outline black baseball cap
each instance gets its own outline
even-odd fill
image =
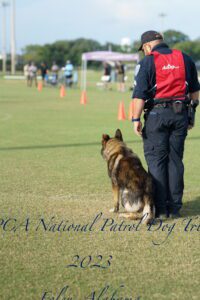
[[[138,50],[139,51],[141,51],[143,46],[143,44],[156,40],[162,40],[163,38],[163,37],[160,33],[156,31],[151,30],[149,31],[144,32],[141,36],[141,44]]]

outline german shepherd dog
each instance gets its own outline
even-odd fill
[[[155,210],[153,199],[153,190],[152,179],[150,175],[146,172],[142,165],[140,160],[136,154],[130,149],[126,145],[123,141],[122,132],[117,128],[115,135],[112,139],[109,135],[105,134],[102,135],[102,146],[101,153],[103,157],[107,162],[108,170],[108,174],[111,179],[114,199],[114,208],[109,211],[112,212],[119,212],[119,203],[121,197],[121,204],[125,209],[126,213],[122,213],[118,216],[133,219],[138,219],[142,218],[143,223],[147,224],[154,218]]]

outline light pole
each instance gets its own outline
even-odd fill
[[[7,58],[6,45],[6,7],[9,6],[9,3],[5,1],[1,1],[1,3],[0,3],[3,9],[2,10],[2,71],[5,75],[6,71],[6,62]]]
[[[16,64],[15,59],[16,55],[15,51],[16,53],[15,38],[15,0],[12,0],[12,4],[11,17],[11,74],[14,75],[15,73],[15,68]]]
[[[161,13],[158,15],[161,19],[161,32],[163,36],[164,39],[164,19],[167,15],[165,13]]]

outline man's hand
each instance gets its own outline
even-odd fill
[[[141,121],[137,121],[139,122],[133,122],[134,126],[134,131],[136,135],[141,136],[142,136],[142,125]]]

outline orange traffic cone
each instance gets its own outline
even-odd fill
[[[80,102],[80,104],[84,104],[83,105],[87,103],[87,100],[86,91],[82,91]]]
[[[43,86],[42,82],[38,82],[38,84],[37,88],[39,92],[42,91]]]
[[[125,120],[126,119],[124,105],[123,100],[121,103],[120,101],[118,112],[118,120]]]
[[[64,85],[62,85],[60,89],[60,97],[62,98],[66,96],[66,93]]]
[[[131,101],[129,108],[129,120],[132,120],[133,114],[133,103],[135,102]]]

